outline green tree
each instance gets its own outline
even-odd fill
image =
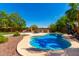
[[[9,24],[8,15],[5,11],[0,11],[0,27],[1,31],[4,31],[9,28]]]
[[[21,29],[26,28],[26,23],[24,19],[21,19],[23,18],[18,15],[20,14],[15,13],[11,13],[13,14],[10,14],[9,18],[11,23],[10,26],[12,27],[20,30]]]
[[[57,31],[64,32],[65,32],[66,28],[67,16],[63,16],[56,22],[57,30]]]
[[[8,28],[8,19],[3,19],[1,20],[2,24],[2,28]]]
[[[59,19],[58,20],[55,24],[50,24],[49,28],[50,30],[50,32],[67,32],[65,31],[66,29],[66,23],[68,19],[67,16],[63,16]]]
[[[78,24],[79,26],[79,21],[77,17],[78,11],[77,9],[79,5],[78,3],[69,3],[68,6],[69,4],[70,8],[67,12],[66,10],[66,14],[68,18],[70,21],[70,23],[73,29],[75,28],[77,31],[78,32],[79,32],[78,28],[79,30],[79,27],[74,27],[74,25],[73,25],[76,19],[77,22],[78,20]]]
[[[66,11],[66,14],[69,20],[72,21],[76,19],[77,17],[77,3],[71,3],[67,4],[70,6],[70,9]]]
[[[30,30],[31,28],[31,32],[36,32],[38,28],[38,26],[36,25],[31,25]]]
[[[57,29],[56,24],[50,24],[48,28],[49,28],[50,32],[55,32]]]
[[[8,14],[4,11],[0,11],[0,19],[2,19],[5,18],[3,19],[8,18]]]
[[[15,29],[16,30],[20,30],[24,28],[26,28],[26,22],[25,21],[19,14],[15,13],[8,14],[4,11],[0,11],[0,29],[6,29],[10,28],[14,30]]]

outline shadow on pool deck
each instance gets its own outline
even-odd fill
[[[68,49],[64,50],[64,53],[52,53],[50,56],[79,56],[79,48],[68,48]],[[36,49],[36,48],[29,48],[25,50],[27,50],[32,53],[34,52],[34,53],[37,53],[38,52],[39,53],[40,52],[41,53],[41,52],[47,52],[48,51],[40,50],[40,49]],[[47,54],[49,54],[47,53]],[[53,52],[53,51],[52,51]],[[48,55],[47,56],[48,56]]]
[[[26,48],[26,50],[32,53],[40,53],[38,52],[42,53],[40,52],[46,52],[46,50],[43,50],[35,48]]]
[[[70,48],[63,50],[64,52],[63,53],[59,51],[60,52],[51,51],[51,53],[47,53],[50,51],[45,51],[40,49],[32,48],[23,48],[25,49],[31,53],[36,53],[47,52],[45,55],[46,56],[79,56],[79,48]]]
[[[65,50],[64,49],[65,55],[70,56],[79,56],[79,48],[69,48]]]

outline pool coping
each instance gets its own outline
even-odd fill
[[[46,53],[47,52],[41,53],[30,53],[25,49],[28,48],[32,47],[29,43],[30,38],[31,36],[35,36],[44,35],[48,33],[40,33],[38,34],[32,34],[28,36],[24,36],[22,40],[18,43],[17,47],[17,51],[20,55],[25,56],[40,56]]]
[[[35,34],[33,33],[28,36],[24,36],[22,40],[18,43],[17,47],[17,51],[20,55],[25,56],[44,56],[44,55],[48,53],[46,52],[39,53],[33,52],[35,53],[31,53],[26,49],[33,47],[29,44],[30,38],[30,37],[35,36],[44,35],[48,33],[39,33]],[[68,48],[79,48],[79,43],[78,43],[74,41],[70,41],[72,45],[72,46]],[[64,54],[64,50],[60,50],[59,52],[63,52]]]

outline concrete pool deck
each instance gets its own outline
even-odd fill
[[[50,52],[44,51],[42,51],[34,49],[29,43],[30,39],[31,36],[35,36],[44,35],[48,33],[37,33],[35,34],[31,33],[26,36],[24,36],[22,40],[18,43],[17,47],[17,51],[20,55],[25,56],[44,56],[48,54]],[[70,39],[71,44],[72,44],[70,48],[79,48],[79,43],[75,41],[72,39]],[[51,51],[57,53],[62,53],[62,55],[65,53],[64,50],[60,50],[56,51]],[[65,34],[64,36],[66,36]],[[66,52],[66,54],[67,54],[67,53]]]

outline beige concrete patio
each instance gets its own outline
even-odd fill
[[[23,56],[45,56],[49,55],[49,52],[51,51],[44,51],[39,50],[34,48],[29,44],[30,38],[31,36],[35,36],[44,35],[47,33],[38,33],[36,34],[31,34],[23,37],[23,39],[18,43],[17,48],[18,53]],[[74,52],[75,51],[77,47],[78,48],[79,48],[79,43],[73,39],[69,39],[71,38],[67,39],[70,41],[72,45],[70,46],[72,47],[65,49],[67,50],[63,50],[53,51],[50,52],[53,52],[51,53],[53,56],[58,54],[58,56],[62,55],[60,56],[64,55],[66,56],[67,54],[68,56],[68,51],[72,49],[69,49],[72,48]],[[76,54],[78,52],[79,54],[79,50],[77,49],[77,50]],[[64,34],[64,36],[65,36],[65,35]],[[74,49],[75,49],[75,50],[74,51]]]

